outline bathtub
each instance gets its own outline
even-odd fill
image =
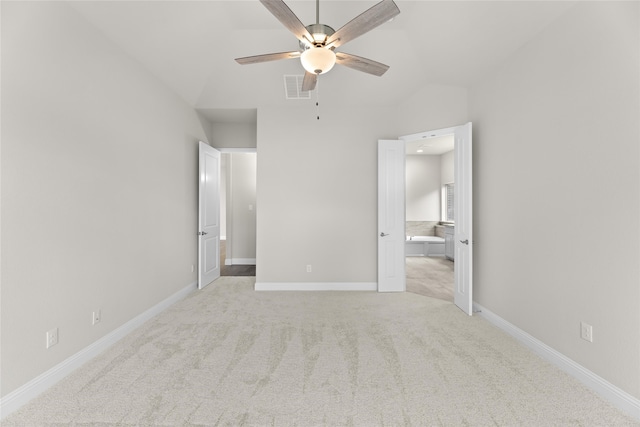
[[[445,256],[445,242],[444,238],[433,236],[408,236],[405,245],[405,256]]]

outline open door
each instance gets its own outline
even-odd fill
[[[472,124],[468,123],[454,128],[455,144],[454,162],[455,166],[455,192],[454,201],[455,223],[455,280],[454,299],[455,305],[471,316],[473,303],[472,292],[473,255],[472,224]]]
[[[404,292],[406,287],[405,266],[405,157],[406,148],[404,141],[396,140],[378,140],[378,147],[378,284],[378,292]]]
[[[200,140],[199,147],[199,218],[198,223],[199,231],[198,256],[199,260],[198,269],[198,288],[202,289],[220,276],[220,163],[221,159],[220,152]]]

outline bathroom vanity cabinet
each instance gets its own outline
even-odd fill
[[[449,260],[454,260],[455,244],[455,230],[453,226],[445,226],[445,255]]]

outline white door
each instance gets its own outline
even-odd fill
[[[464,125],[456,127],[454,132],[455,140],[455,152],[454,156],[455,172],[454,214],[455,226],[455,269],[454,303],[467,314],[472,316],[472,275],[473,271],[472,208],[472,124],[468,123]]]
[[[198,271],[198,288],[202,289],[220,276],[220,156],[220,152],[202,141],[199,144],[199,230],[198,234],[199,238],[198,251],[199,260]]]
[[[378,147],[378,292],[404,292],[406,287],[405,268],[405,142],[398,140],[378,140]]]

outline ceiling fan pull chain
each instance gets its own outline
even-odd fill
[[[317,120],[321,119],[320,118],[320,115],[319,98],[319,75],[316,84],[316,90],[315,88],[316,94],[316,102]]]

